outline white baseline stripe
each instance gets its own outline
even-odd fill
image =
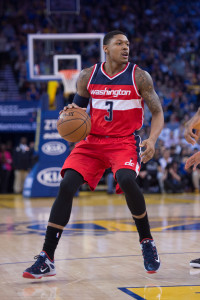
[[[107,99],[106,100],[102,99],[92,99],[92,107],[96,109],[106,110],[110,107],[107,105],[106,106],[106,102],[112,102],[113,104],[113,110],[128,110],[136,108],[142,108],[142,100],[140,99],[122,100],[114,100],[114,101]]]

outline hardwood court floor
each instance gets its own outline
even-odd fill
[[[200,299],[200,270],[190,268],[188,263],[191,259],[200,257],[200,196],[193,194],[159,195],[145,195],[152,231],[160,256],[162,264],[158,273],[150,275],[145,272],[136,230],[125,202],[124,197],[115,195],[109,196],[104,192],[81,192],[78,198],[75,198],[72,214],[69,225],[64,232],[56,253],[56,260],[57,276],[44,279],[32,280],[22,278],[22,271],[32,264],[34,255],[40,254],[50,209],[54,199],[35,199],[25,200],[20,196],[0,195],[0,269],[1,273],[0,288],[0,300],[6,300],[31,299],[66,300],[134,299],[140,300],[144,299],[149,300],[191,300]]]

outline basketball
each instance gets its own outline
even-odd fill
[[[83,109],[79,108],[70,108],[61,113],[57,122],[57,128],[58,132],[62,138],[69,142],[78,142],[84,139],[90,133],[91,127],[91,121],[89,116]]]

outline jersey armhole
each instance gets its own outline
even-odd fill
[[[141,98],[143,97],[139,94],[139,92],[137,88],[135,77],[135,71],[137,66],[136,63],[133,67],[132,77],[134,89],[135,89],[137,95]]]
[[[91,74],[87,85],[87,89],[89,92],[89,86],[95,71],[96,70],[97,64],[94,65],[94,66]]]

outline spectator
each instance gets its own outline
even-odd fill
[[[39,155],[35,154],[35,145],[34,141],[32,141],[29,143],[30,155],[30,169],[33,167],[38,160],[38,156]]]
[[[182,158],[182,156],[181,156],[179,152],[178,154],[179,149],[178,147],[178,150],[175,144],[174,145],[170,147],[170,155],[173,161],[175,161],[180,162]]]
[[[168,164],[167,165],[165,169],[164,182],[164,188],[167,193],[182,193],[183,191],[183,185],[181,179],[181,177],[178,171],[178,165],[176,161],[174,161]]]
[[[26,95],[26,99],[29,100],[38,100],[40,96],[38,91],[33,83],[31,83],[27,91]]]
[[[14,176],[13,164],[12,162],[12,168],[11,173],[9,178],[8,189],[8,193],[13,193]],[[14,149],[13,148],[13,144],[12,140],[7,140],[6,143],[6,152],[7,150],[10,154],[13,159],[13,153]]]
[[[171,130],[167,127],[167,122],[166,124],[165,122],[164,127],[159,137],[159,140],[161,140],[165,143],[163,144],[166,145],[170,137]]]
[[[182,181],[185,193],[186,192],[193,192],[194,190],[194,186],[192,177],[193,173],[192,167],[191,167],[186,170],[185,169],[185,164],[189,156],[185,155],[187,156],[182,156],[181,159],[179,166],[179,173],[182,179]]]
[[[12,168],[12,157],[9,151],[6,150],[6,146],[5,144],[1,144],[0,147],[0,184],[0,192],[4,194],[8,192],[8,186],[11,172]]]
[[[165,147],[170,148],[176,145],[179,141],[180,140],[174,137],[174,132],[172,131],[170,131],[169,139],[166,141],[165,146]]]
[[[159,162],[161,166],[162,170],[166,170],[165,169],[168,163],[171,163],[172,161],[170,150],[169,148],[165,148],[161,158],[160,157]]]
[[[160,167],[159,169],[158,178],[160,187],[162,194],[164,191],[164,181],[165,171],[167,164],[171,163],[172,161],[172,157],[170,155],[170,150],[171,149],[165,148],[162,154],[163,155],[159,160]]]
[[[157,155],[158,151],[156,151],[153,158],[148,162],[146,164],[142,164],[141,170],[138,176],[137,181],[138,185],[143,189],[143,192],[150,193],[158,193],[161,191],[159,182],[158,177],[159,172],[161,171],[160,168],[160,164],[158,158],[157,160]]]
[[[16,148],[14,152],[13,158],[14,174],[14,193],[21,193],[23,189],[24,182],[30,168],[31,164],[31,151],[27,144],[27,140],[25,136],[20,139],[20,143]]]

